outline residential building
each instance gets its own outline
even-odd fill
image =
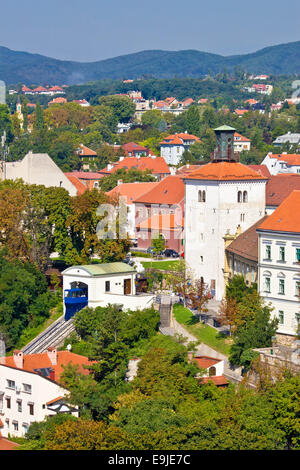
[[[293,133],[289,132],[287,133],[277,137],[273,142],[274,147],[275,146],[279,146],[289,143],[291,147],[294,145],[299,145],[300,143],[300,133]]]
[[[67,99],[63,97],[58,97],[48,102],[48,107],[52,105],[53,104],[63,104],[67,103]]]
[[[117,133],[120,134],[128,132],[132,126],[132,123],[118,123],[117,128]]]
[[[161,157],[163,157],[168,165],[178,165],[185,150],[188,150],[191,145],[196,142],[199,142],[200,140],[197,136],[186,133],[179,133],[165,137],[161,143],[160,141],[161,149]]]
[[[224,374],[224,360],[223,360],[208,356],[193,355],[190,351],[188,354],[189,358],[189,362],[194,362],[201,370],[202,368],[202,373],[196,376],[199,385],[204,384],[211,382],[215,385],[220,388],[224,388],[230,385],[228,381],[223,374]]]
[[[274,308],[272,315],[279,319],[279,324],[277,334],[283,336],[295,336],[300,320],[299,305],[300,283],[300,219],[299,215],[300,199],[300,190],[294,190],[289,195],[269,217],[260,224],[257,230],[259,238],[259,262],[258,266],[259,274],[258,278],[259,292],[266,302],[270,302]]]
[[[272,93],[273,87],[272,85],[268,84],[253,84],[252,87],[253,91],[257,92],[258,93],[270,95]]]
[[[267,178],[270,178],[271,176],[271,175],[266,165],[260,165],[248,165],[249,167],[250,168],[256,171]]]
[[[235,129],[228,126],[222,126],[216,129],[217,147],[211,158],[211,162],[203,166],[199,169],[182,178],[185,184],[185,248],[184,252],[186,262],[197,278],[202,277],[217,300],[222,300],[225,288],[224,275],[225,260],[224,251],[225,247],[224,238],[226,234],[235,234],[239,225],[242,233],[265,215],[265,187],[267,178],[247,166],[235,161],[233,142]]]
[[[154,295],[150,294],[136,294],[136,279],[137,271],[126,263],[118,262],[108,263],[76,266],[72,266],[63,271],[64,312],[66,320],[72,317],[78,311],[87,306],[94,308],[99,306],[104,308],[110,304],[117,304],[121,309],[128,310],[126,309],[134,310],[148,308],[152,306],[154,299]]]
[[[69,405],[66,396],[69,392],[60,385],[60,378],[65,366],[70,363],[78,366],[80,372],[87,375],[89,371],[83,366],[91,364],[87,357],[78,355],[68,351],[58,351],[54,348],[49,348],[45,353],[24,355],[22,351],[15,350],[12,356],[0,357],[0,430],[2,435],[6,437],[10,435],[20,437],[25,435],[31,423],[38,421],[43,421],[45,417],[54,415],[58,412],[57,405],[59,405],[60,411],[67,412],[78,416],[77,409]]]
[[[236,132],[234,134],[234,151],[238,153],[238,152],[245,151],[249,151],[251,146],[251,140],[240,134]]]
[[[76,151],[76,153],[79,157],[81,161],[81,168],[84,170],[90,170],[90,166],[97,158],[97,152],[94,151],[86,146],[82,144],[81,143],[79,147]]]
[[[127,211],[127,227],[126,229],[130,238],[135,240],[136,236],[136,229],[135,225],[136,213],[136,209],[135,200],[152,189],[160,183],[156,182],[144,182],[124,183],[123,184],[121,180],[118,185],[110,191],[106,193],[109,197],[117,201],[118,202],[122,199],[126,205]]]
[[[149,150],[148,148],[135,143],[136,142],[128,142],[130,143],[123,144],[121,148],[122,148],[126,156],[133,157],[149,156]]]
[[[234,112],[237,116],[241,117],[246,113],[250,111],[247,109],[235,109]]]
[[[103,175],[107,175],[111,174],[115,172],[119,169],[125,169],[127,170],[132,169],[136,169],[140,171],[144,171],[148,170],[159,180],[163,179],[170,174],[170,170],[163,157],[147,156],[149,157],[141,157],[120,157],[119,161],[115,163],[109,163],[105,169],[99,171],[99,173]]]
[[[85,186],[85,190],[99,189],[100,187],[100,181],[103,176],[103,175],[98,172],[80,171],[72,171],[74,172],[65,173],[65,174],[69,180],[74,181],[74,176],[81,183]],[[82,186],[80,184],[80,188],[78,185],[77,190],[81,191]]]
[[[243,275],[246,285],[250,286],[255,283],[257,283],[258,277],[258,239],[257,228],[268,216],[264,216],[249,228],[241,233],[240,225],[234,235],[228,234],[224,235],[225,247],[225,255],[224,278],[226,284],[236,275]]]
[[[183,252],[184,202],[184,184],[182,178],[176,175],[170,175],[163,179],[155,186],[134,201],[136,212],[136,236],[139,248],[146,249],[151,246],[151,241],[160,234],[164,237],[167,247],[173,249],[179,253]]]
[[[267,166],[271,174],[272,175],[276,175],[279,173],[300,173],[300,154],[288,154],[284,152],[280,154],[272,154],[270,151],[266,156],[262,162],[262,164]]]
[[[21,179],[26,183],[30,184],[43,185],[47,187],[62,187],[66,189],[71,196],[75,196],[77,192],[76,188],[57,165],[53,161],[48,154],[34,154],[31,150],[21,161],[9,162],[2,162],[0,170],[0,179],[10,179],[12,180]]]
[[[90,105],[90,104],[87,100],[83,99],[79,100],[74,100],[72,101],[78,104],[83,107],[89,107]]]

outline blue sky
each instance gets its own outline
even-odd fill
[[[16,0],[0,5],[0,45],[13,49],[37,53],[61,59],[85,61],[99,60],[148,49],[178,50],[194,49],[226,55],[253,52],[258,49],[272,45],[300,40],[300,0],[252,0],[246,2],[242,0],[146,0],[52,0],[46,2],[42,0]]]

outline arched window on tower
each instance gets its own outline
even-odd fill
[[[199,190],[201,191],[198,191],[198,202],[205,202],[206,200],[206,193],[203,189],[203,191]]]
[[[238,191],[237,196],[237,202],[240,203],[242,202],[242,191]]]
[[[249,192],[245,191],[243,193],[243,201],[244,203],[248,202],[248,193]]]

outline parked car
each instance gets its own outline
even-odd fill
[[[175,258],[179,257],[179,255],[175,250],[171,249],[165,249],[162,253],[163,255],[167,257],[171,257]]]

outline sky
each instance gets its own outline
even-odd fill
[[[15,50],[37,53],[59,59],[89,62],[150,49],[175,50],[194,49],[202,51],[225,55],[249,53],[268,46],[300,40],[300,0],[294,0],[225,0],[64,0],[14,0],[0,3],[0,45]]]

